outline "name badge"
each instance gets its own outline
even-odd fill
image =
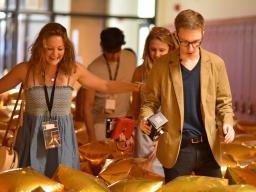
[[[105,104],[105,112],[106,114],[110,114],[114,113],[114,112],[116,108],[116,100],[113,98],[107,98]]]
[[[46,149],[56,148],[61,146],[60,131],[59,132],[58,121],[56,120],[50,120],[52,121],[48,121],[42,122],[43,133],[45,146]]]

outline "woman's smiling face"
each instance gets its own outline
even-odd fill
[[[44,41],[45,57],[47,64],[52,65],[58,65],[58,64],[62,59],[64,55],[65,51],[65,47],[64,42],[61,36],[50,36],[49,38]]]

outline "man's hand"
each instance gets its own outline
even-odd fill
[[[140,128],[142,131],[144,133],[148,135],[150,135],[151,131],[151,127],[148,123],[147,118],[143,118],[143,116],[140,120]]]
[[[234,140],[235,136],[235,132],[232,125],[228,124],[224,124],[223,126],[224,140],[225,143],[230,143]]]

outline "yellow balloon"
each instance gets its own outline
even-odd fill
[[[204,192],[208,191],[212,188],[217,187],[221,185],[226,186],[228,185],[228,180],[226,179],[218,178],[214,177],[198,176],[180,176],[162,186],[163,187],[156,192]]]
[[[142,179],[131,179],[129,180],[125,179],[127,180],[122,180],[115,183],[110,186],[109,187],[111,191],[112,192],[154,192],[156,191],[162,186],[163,182],[164,181],[153,181]]]
[[[30,168],[18,168],[20,169],[15,169],[7,171],[1,172],[0,175],[0,192],[8,192],[6,191],[15,192],[39,190],[37,189],[40,188],[44,191],[51,192],[59,192],[63,191],[64,187],[63,185],[57,182],[52,180],[45,176]]]
[[[84,192],[109,192],[109,190],[105,184],[101,182],[94,176],[71,168],[60,164],[53,177],[55,181],[62,183],[67,191]]]
[[[226,173],[225,178],[229,179],[230,183],[233,184],[246,184],[256,186],[256,174],[255,169],[256,171],[256,165],[254,164],[252,164],[248,166],[243,168],[241,167],[233,167],[227,168],[227,169]]]
[[[229,156],[239,165],[247,165],[251,163],[252,162],[256,161],[256,148],[249,147],[241,144],[223,144],[222,147],[222,151],[223,155]]]
[[[142,168],[145,161],[145,159],[139,158],[125,158],[127,159],[116,160],[112,160],[108,165],[103,167],[102,171],[99,173],[99,177],[103,179],[106,183],[111,184],[115,183],[115,182],[129,178],[134,178],[141,179],[141,178],[149,180],[158,181],[163,181],[163,177],[152,172]]]
[[[248,185],[230,185],[228,186],[221,186],[214,188],[210,189],[208,192],[254,192],[256,191],[256,187]]]

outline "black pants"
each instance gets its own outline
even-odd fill
[[[207,141],[205,142],[193,144],[190,140],[182,140],[182,143],[178,158],[176,164],[171,168],[167,168],[163,167],[164,169],[165,179],[165,183],[169,182],[170,181],[179,176],[190,175],[191,175],[193,171],[196,175],[207,176],[217,177],[221,177],[221,171],[219,166],[215,160],[212,153],[209,145]]]

